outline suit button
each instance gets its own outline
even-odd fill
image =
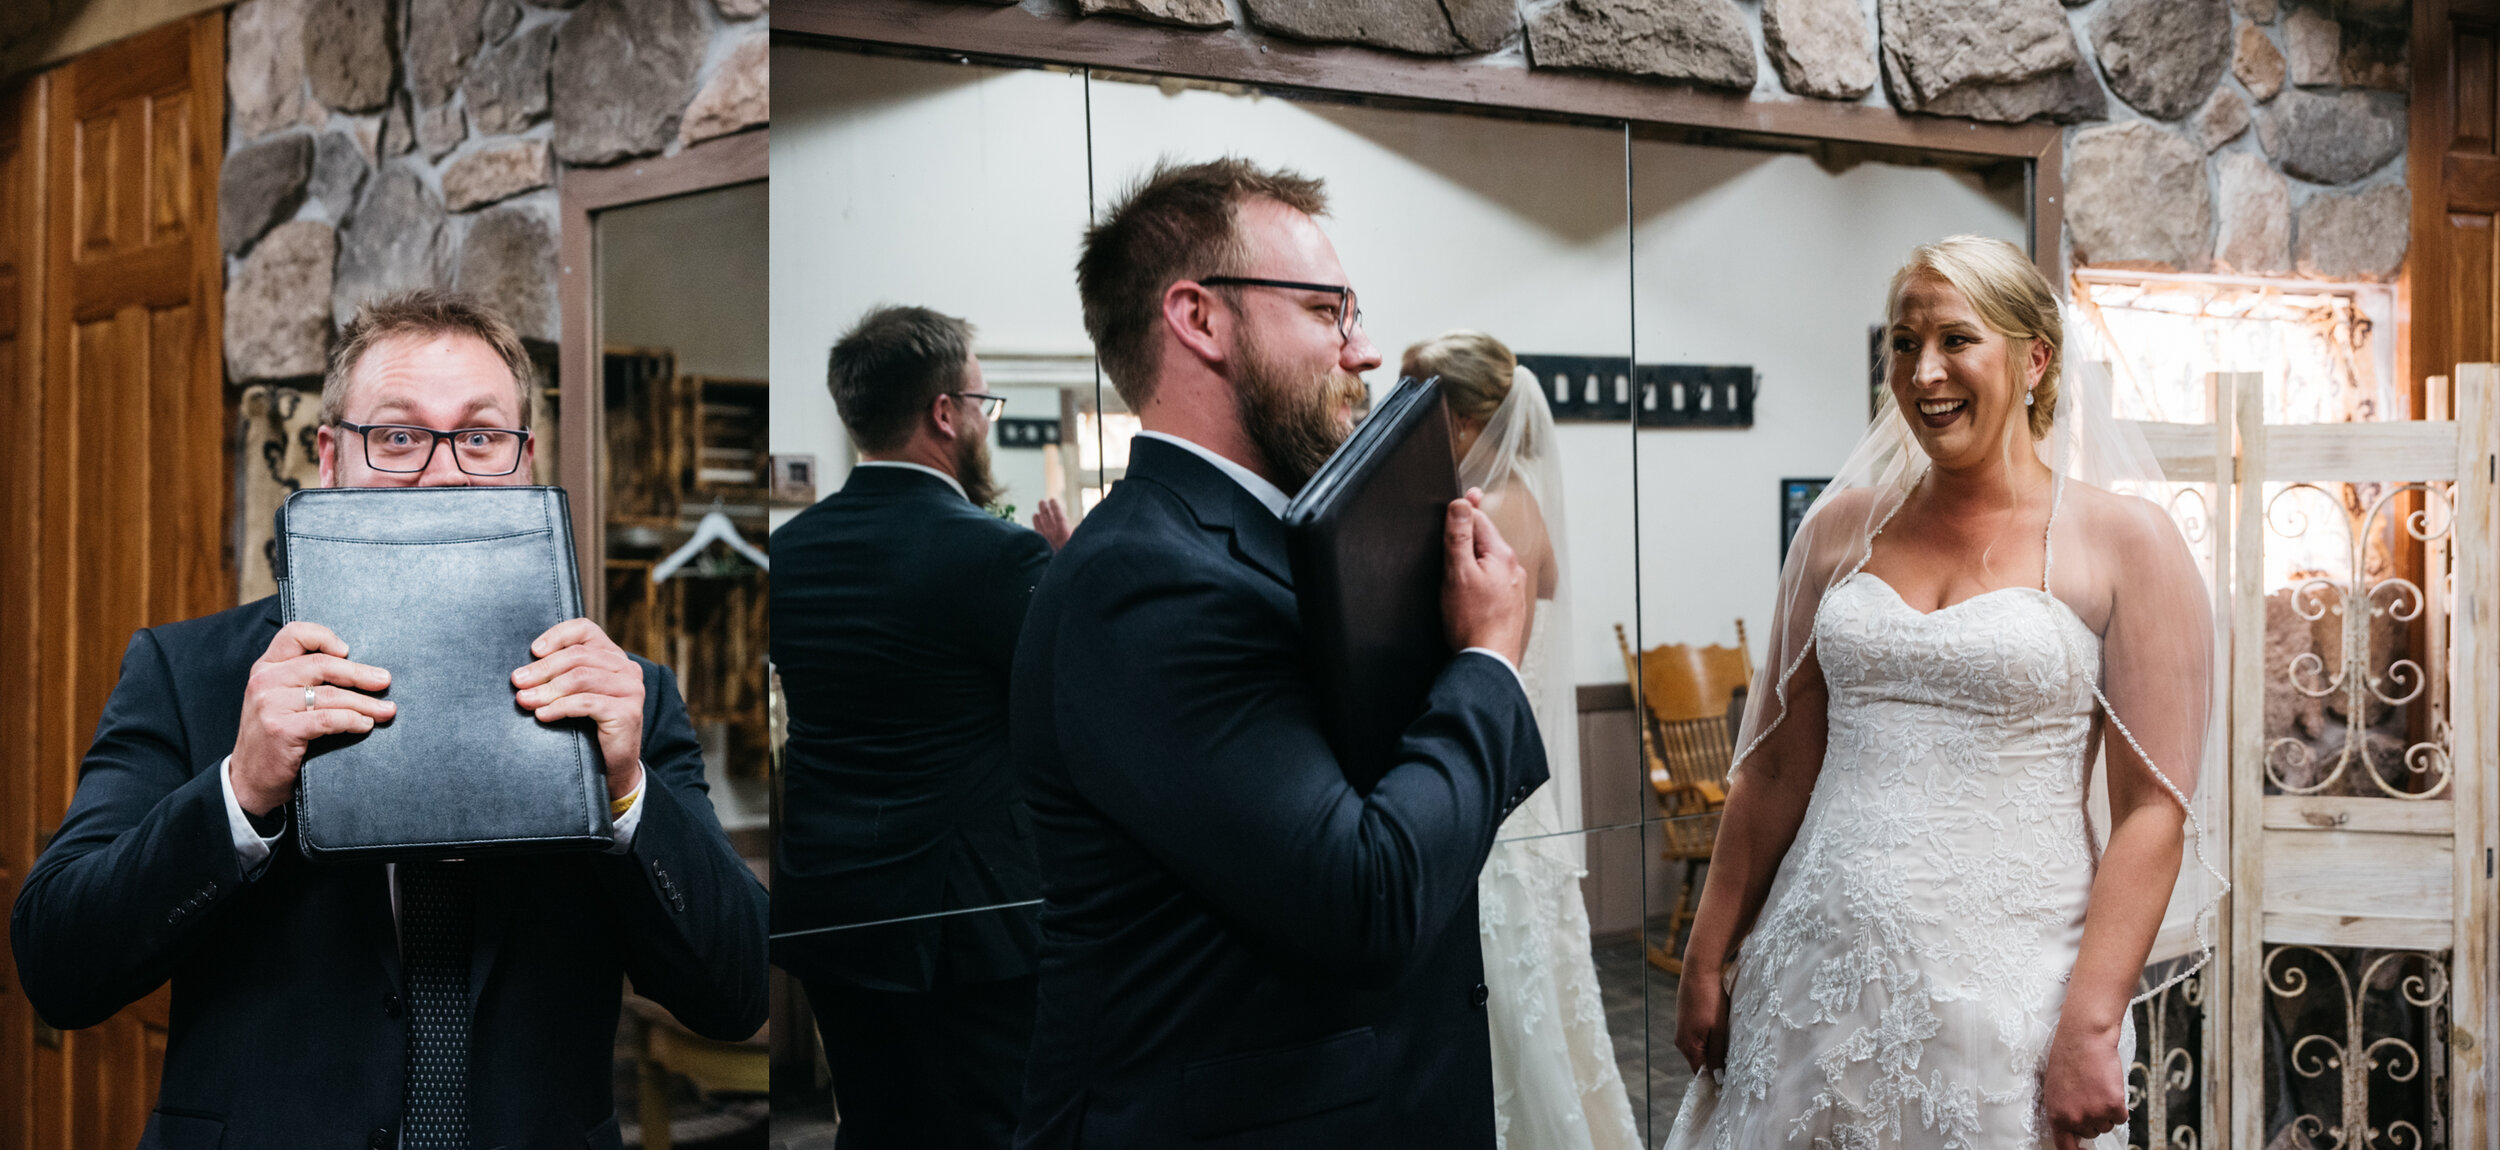
[[[217,889],[217,884],[212,880],[205,883],[200,893],[203,898],[213,897]]]
[[[1484,983],[1474,985],[1470,993],[1470,1003],[1472,1007],[1481,1009],[1486,1006],[1489,996],[1488,988]]]
[[[383,1006],[386,1016],[392,1019],[399,1019],[403,1012],[403,1002],[400,996],[394,994],[390,994],[385,997]]]
[[[394,1142],[391,1131],[386,1128],[378,1128],[370,1132],[368,1139],[369,1150],[390,1150]]]
[[[178,925],[188,912],[185,907],[175,907],[168,915],[166,919],[167,925]]]

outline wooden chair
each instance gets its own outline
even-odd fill
[[[641,1144],[647,1150],[667,1150],[673,1144],[668,1083],[670,1074],[686,1075],[701,1091],[766,1095],[770,1093],[770,1025],[742,1042],[725,1042],[700,1036],[682,1026],[665,1008],[636,994],[627,995],[625,1005],[637,1021],[636,1054]]]
[[[1727,778],[1734,758],[1734,702],[1751,686],[1752,670],[1744,623],[1738,619],[1736,647],[1664,644],[1636,656],[1620,623],[1615,628],[1628,677],[1639,703],[1640,746],[1662,819],[1663,858],[1681,863],[1677,896],[1665,945],[1645,944],[1648,961],[1663,970],[1681,975],[1681,959],[1670,950],[1692,919],[1698,883],[1710,859],[1726,797]]]

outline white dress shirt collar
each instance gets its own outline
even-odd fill
[[[853,464],[854,468],[875,467],[901,468],[921,472],[939,479],[961,496],[969,498],[960,482],[955,478],[940,470],[918,463],[896,460],[863,460]]]
[[[1175,445],[1206,460],[1242,487],[1280,520],[1290,500],[1288,496],[1273,484],[1240,464],[1224,457],[1201,445],[1171,434],[1154,431],[1139,431],[1136,438],[1150,438]]]

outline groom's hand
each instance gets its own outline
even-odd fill
[[[1481,507],[1482,492],[1471,488],[1465,497],[1450,503],[1445,524],[1447,567],[1443,598],[1446,637],[1454,650],[1480,646],[1499,653],[1516,666],[1522,662],[1532,618],[1528,575]]]

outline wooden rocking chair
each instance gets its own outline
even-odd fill
[[[1645,766],[1662,816],[1663,858],[1682,863],[1665,945],[1644,942],[1647,960],[1664,971],[1681,975],[1681,958],[1670,951],[1692,919],[1699,881],[1710,859],[1726,797],[1727,778],[1734,758],[1734,704],[1751,684],[1751,661],[1744,623],[1738,619],[1736,647],[1665,644],[1636,656],[1620,623],[1614,629],[1638,703],[1640,742]]]

